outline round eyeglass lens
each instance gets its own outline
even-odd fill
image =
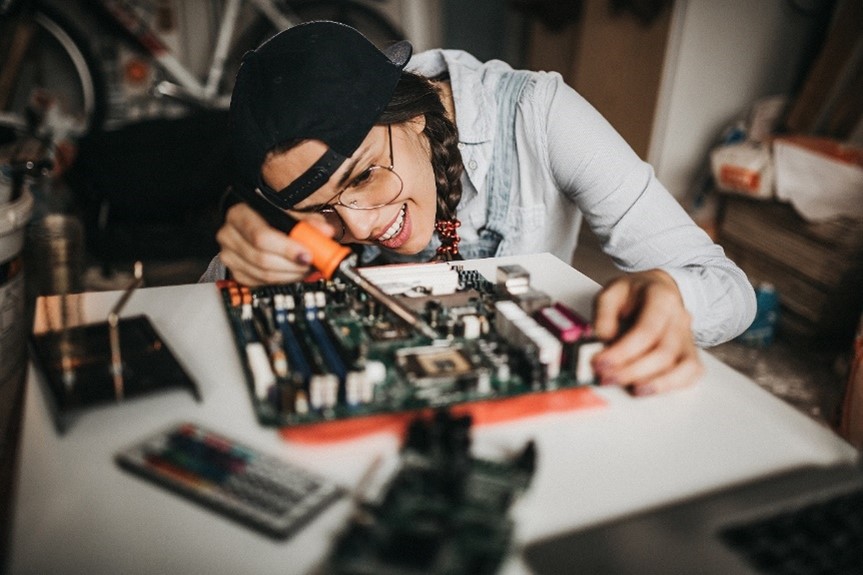
[[[403,185],[402,180],[392,168],[380,166],[372,166],[360,177],[343,190],[339,198],[339,204],[351,209],[374,209],[391,203],[400,195]]]

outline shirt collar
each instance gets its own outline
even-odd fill
[[[453,94],[459,140],[466,144],[477,144],[492,140],[493,124],[489,113],[496,108],[482,86],[483,75],[475,73],[483,64],[469,53],[458,50],[433,49],[414,55],[406,67],[408,71],[427,77],[434,77],[448,71]]]

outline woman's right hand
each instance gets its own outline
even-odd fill
[[[216,239],[221,248],[220,257],[223,263],[230,271],[234,279],[243,284],[250,286],[300,281],[310,272],[311,255],[307,248],[292,239],[286,234],[272,227],[257,213],[245,203],[234,204],[227,212],[225,222],[216,234]],[[336,232],[321,218],[310,217],[306,220],[330,237]]]

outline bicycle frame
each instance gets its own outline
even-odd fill
[[[151,56],[158,67],[174,81],[162,81],[155,87],[159,94],[202,106],[222,108],[229,106],[230,95],[218,94],[219,84],[223,76],[225,63],[235,31],[241,5],[246,2],[252,5],[271,22],[276,29],[286,29],[296,24],[271,0],[226,0],[224,10],[217,34],[214,54],[206,77],[203,82],[183,64],[144,19],[139,16],[127,0],[96,0],[116,23],[137,40],[141,47]]]
[[[308,19],[326,19],[344,22],[357,28],[381,45],[402,39],[404,35],[381,14],[360,0],[212,0],[206,12],[193,11],[197,18],[204,14],[209,24],[208,45],[200,54],[201,58],[184,59],[173,47],[179,35],[165,36],[157,24],[159,14],[150,13],[151,0],[84,0],[81,7],[87,20],[102,28],[82,30],[75,20],[77,7],[68,11],[55,0],[0,0],[0,16],[13,32],[8,39],[19,36],[19,30],[35,24],[35,33],[25,36],[18,43],[2,42],[4,65],[0,64],[0,124],[19,133],[28,129],[34,89],[39,89],[62,114],[63,123],[51,121],[51,131],[60,129],[77,137],[105,128],[112,129],[143,119],[184,115],[184,107],[224,110],[229,106],[232,81],[244,50],[252,49],[268,35],[288,28]],[[125,77],[127,63],[135,62],[125,49],[133,43],[147,64],[130,71],[147,73],[146,77]],[[108,51],[116,51],[116,58],[112,60]],[[161,104],[154,101],[163,95]]]

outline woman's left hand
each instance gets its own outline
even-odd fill
[[[597,295],[594,307],[594,329],[597,336],[609,345],[593,358],[593,365],[602,385],[622,385],[635,395],[648,395],[689,385],[699,378],[704,370],[691,331],[691,318],[684,306],[681,295],[674,280],[666,272],[657,269],[625,275],[613,280]]]

